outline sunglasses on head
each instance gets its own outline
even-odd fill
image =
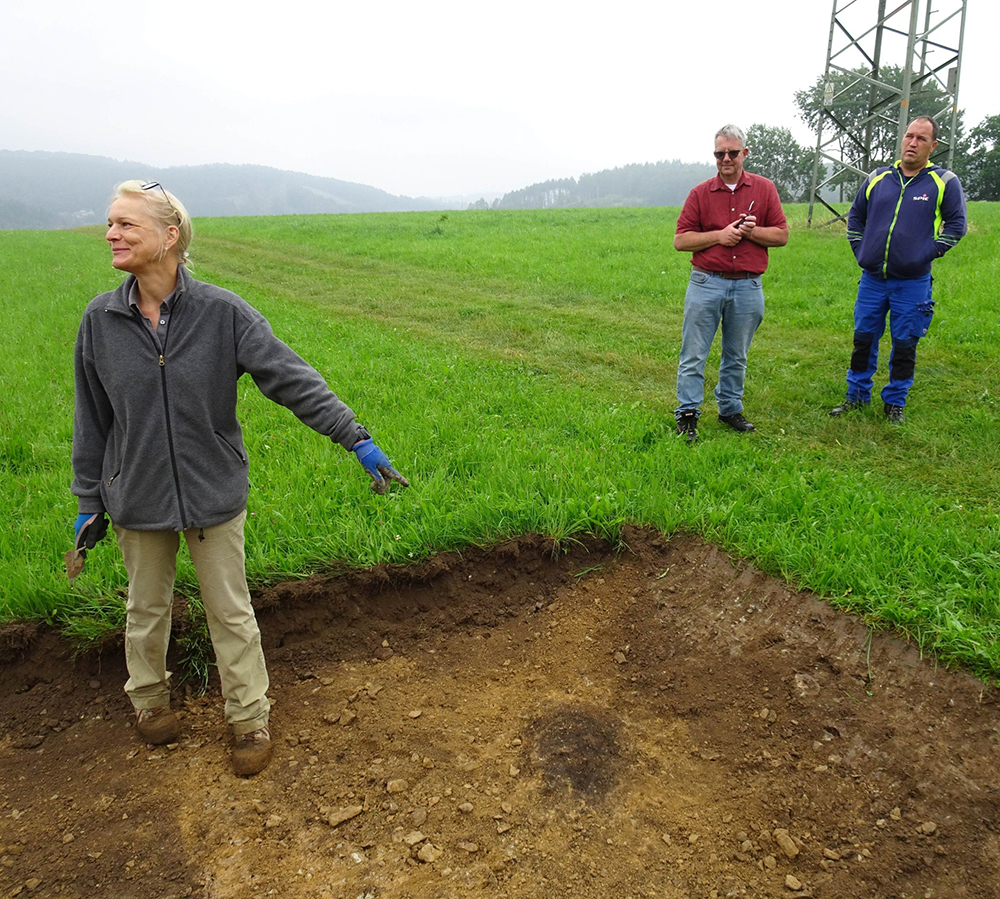
[[[727,157],[731,160],[734,160],[743,154],[745,147],[737,150],[718,150],[714,151],[714,155],[717,160],[721,161]]]
[[[181,216],[171,201],[167,193],[160,183],[156,181],[149,181],[141,185],[140,188],[143,191],[153,190],[158,188],[161,192],[166,202],[180,222]]]

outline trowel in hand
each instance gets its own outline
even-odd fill
[[[83,571],[85,565],[87,550],[84,544],[88,527],[94,523],[100,513],[96,513],[88,518],[79,530],[74,548],[66,552],[64,557],[68,579],[70,583]]]

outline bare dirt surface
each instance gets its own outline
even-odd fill
[[[271,768],[251,780],[232,776],[217,686],[203,696],[174,696],[183,721],[179,745],[154,749],[139,743],[131,726],[120,647],[74,661],[52,634],[8,627],[0,647],[0,895],[140,899],[282,896],[330,899],[535,897],[705,899],[721,897],[815,897],[819,899],[983,899],[1000,896],[1000,751],[997,692],[966,675],[939,669],[901,641],[886,637],[694,539],[629,529],[621,554],[597,542],[556,552],[549,541],[531,536],[494,549],[439,556],[419,568],[370,572],[282,585],[256,597],[272,677],[276,750]]]

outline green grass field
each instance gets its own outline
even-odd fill
[[[745,403],[759,433],[741,438],[717,424],[711,396],[718,360],[717,344],[709,363],[701,443],[689,448],[673,434],[674,387],[689,256],[671,249],[676,208],[436,213],[201,220],[192,249],[195,276],[234,289],[268,316],[276,332],[321,371],[413,484],[409,491],[374,496],[357,461],[260,396],[247,377],[240,408],[252,465],[247,569],[254,585],[340,567],[416,561],[431,554],[534,530],[566,541],[583,532],[617,539],[625,522],[696,533],[880,626],[896,627],[941,658],[992,679],[1000,675],[1000,543],[998,539],[1000,315],[989,291],[1000,259],[1000,206],[972,204],[970,234],[936,269],[933,329],[918,351],[916,381],[903,427],[889,426],[876,410],[837,421],[826,414],[843,397],[857,270],[841,229],[807,230],[804,207],[790,208],[790,246],[773,251],[765,288],[768,312],[751,351]],[[82,309],[92,296],[117,284],[101,228],[72,232],[0,232],[0,381],[0,472],[5,486],[0,497],[0,615],[53,621],[84,642],[122,624],[124,572],[112,540],[102,542],[71,589],[66,582],[61,553],[70,546],[76,505],[71,494],[72,345]],[[179,590],[196,593],[191,566],[181,562]]]

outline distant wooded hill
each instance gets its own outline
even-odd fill
[[[630,206],[681,206],[692,187],[715,174],[715,166],[670,160],[653,163],[633,164],[572,178],[552,180],[532,185],[506,194],[492,204],[493,208],[512,209],[563,207]]]
[[[158,180],[182,200],[193,216],[218,216],[433,210],[443,208],[441,201],[395,196],[375,187],[262,166],[219,164],[159,169],[145,164],[80,154],[0,150],[0,229],[56,229],[104,222],[113,185],[128,179]]]
[[[213,164],[159,169],[145,164],[82,154],[0,150],[0,229],[57,229],[104,222],[113,185],[128,179],[158,180],[181,199],[194,217],[437,210],[455,206],[445,200],[396,196],[371,186],[256,165]],[[482,198],[472,208],[522,209],[564,207],[631,206],[680,206],[693,186],[714,174],[715,166],[671,161],[633,165],[543,182],[508,193],[491,204]]]

